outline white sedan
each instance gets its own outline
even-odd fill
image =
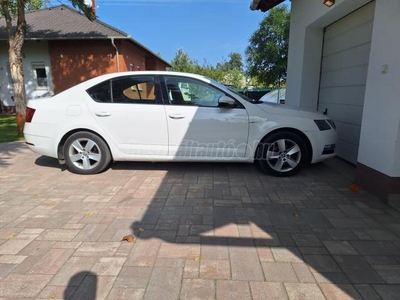
[[[318,162],[335,155],[336,132],[334,123],[322,114],[253,101],[215,81],[206,77],[192,74],[160,71],[145,71],[108,74],[89,80],[51,97],[32,100],[28,103],[24,132],[26,143],[33,152],[58,159],[61,163],[65,163],[72,172],[80,174],[93,174],[101,172],[113,161],[162,161],[257,162],[262,170],[276,176],[288,176],[297,172],[305,164]]]

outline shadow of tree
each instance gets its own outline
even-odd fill
[[[26,148],[26,147],[23,141],[20,141],[16,142],[8,142],[0,143],[0,171],[2,167],[5,167],[10,165],[12,160],[15,159],[22,150],[22,149]]]
[[[97,275],[92,272],[88,271],[81,271],[70,278],[68,285],[64,292],[63,299],[82,300],[95,300],[97,293],[98,286],[97,288],[98,282]]]

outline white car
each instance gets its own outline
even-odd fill
[[[285,100],[286,88],[281,88],[269,92],[262,96],[259,101],[264,102],[275,103],[284,104],[285,102]]]
[[[93,174],[101,172],[113,161],[160,161],[257,162],[264,171],[277,176],[288,176],[294,174],[305,164],[318,162],[335,155],[336,132],[334,123],[322,114],[255,102],[215,81],[200,75],[160,71],[143,71],[108,74],[89,80],[51,97],[32,100],[28,102],[24,132],[26,143],[32,151],[47,156],[56,158],[62,163],[66,163],[71,172],[82,174]]]

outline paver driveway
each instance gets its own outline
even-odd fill
[[[294,178],[274,178],[260,173],[254,166],[242,164],[118,163],[103,174],[88,176],[75,175],[61,168],[55,160],[31,153],[22,143],[0,144],[0,299],[69,299],[241,299],[398,299],[400,294],[400,214],[365,192],[352,193],[349,188],[351,181],[324,164],[312,165]],[[136,238],[135,243],[121,242],[122,237],[133,233]]]

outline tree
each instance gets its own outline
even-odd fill
[[[229,61],[226,61],[222,63],[218,63],[216,68],[220,68],[224,70],[224,71],[235,70],[243,71],[243,67],[242,56],[240,53],[236,52],[231,52],[229,55]]]
[[[218,63],[214,66],[206,61],[201,65],[197,61],[190,58],[189,54],[182,49],[179,49],[174,57],[171,62],[171,68],[169,68],[170,71],[185,72],[198,74],[206,76],[227,85],[230,85],[236,88],[242,88],[244,84],[244,75],[242,69],[243,68],[242,57],[240,53],[232,53],[229,55],[230,59],[229,61],[225,61]]]
[[[261,83],[268,85],[279,85],[281,81],[286,81],[288,46],[290,22],[290,13],[285,5],[281,5],[270,10],[269,14],[264,18],[260,24],[260,28],[253,33],[249,41],[250,43],[246,50],[248,70],[248,75],[255,78]]]
[[[185,72],[192,73],[194,70],[195,64],[193,60],[191,60],[187,52],[186,53],[183,49],[179,49],[175,55],[171,62],[171,68],[168,69],[171,71],[181,72]]]
[[[25,121],[26,97],[25,85],[22,60],[22,49],[25,39],[26,29],[27,25],[25,16],[25,12],[28,11],[38,9],[48,4],[48,0],[0,0],[0,16],[5,18],[9,47],[9,57],[11,76],[13,87],[13,91],[16,110],[17,132],[19,136],[23,136],[23,129]],[[90,19],[94,18],[91,8],[85,4],[85,0],[70,0],[73,6],[80,9]]]

